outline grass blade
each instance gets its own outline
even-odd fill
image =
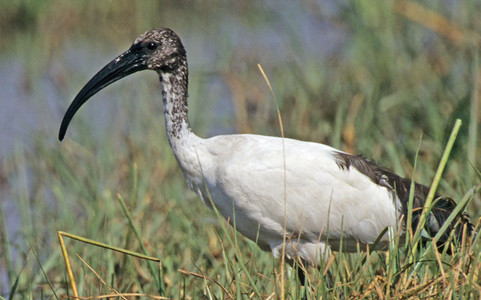
[[[268,78],[260,64],[257,64],[258,67],[273,97],[276,107],[279,125],[280,127],[282,143],[283,163],[283,185],[284,203],[283,238],[283,242],[281,258],[281,296],[280,294],[281,299],[285,299],[285,262],[286,240],[287,234],[286,230],[287,222],[287,182],[286,175],[287,177],[286,162],[284,132],[283,124],[277,99],[275,95],[272,87]]]
[[[20,277],[23,271],[24,270],[27,263],[27,261],[26,260],[15,280],[14,283],[10,289],[9,296],[8,300],[13,300],[17,289]]]
[[[38,256],[37,251],[35,251],[32,245],[28,239],[28,241],[29,245],[32,252],[33,253],[38,264],[40,269],[41,269],[43,275],[47,282],[55,297],[58,300],[59,298],[54,288],[45,271],[42,265]]]
[[[131,228],[134,232],[136,236],[142,250],[145,255],[149,256],[147,249],[146,249],[139,232],[133,221],[133,219],[123,199],[119,193],[117,197],[121,205],[123,211],[128,220],[129,224]],[[165,289],[165,285],[162,279],[162,269],[163,268],[159,267],[159,273],[156,272],[154,267],[151,261],[148,262],[149,269],[158,287],[160,295],[163,297]],[[160,258],[157,262],[161,263]]]
[[[440,180],[443,172],[448,160],[449,155],[453,146],[462,123],[460,119],[457,119],[454,126],[444,151],[439,164],[432,183],[427,197],[425,201],[424,208],[418,223],[418,226],[413,239],[413,249],[411,259],[414,260],[417,249],[417,246],[420,240],[423,229],[428,215],[432,207],[434,197]]]

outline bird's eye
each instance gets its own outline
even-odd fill
[[[157,48],[157,44],[153,42],[151,42],[147,44],[147,48],[150,50],[155,50]]]

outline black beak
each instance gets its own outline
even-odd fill
[[[60,141],[64,139],[68,126],[71,120],[80,107],[92,96],[107,86],[116,81],[135,72],[147,69],[146,57],[137,45],[133,45],[130,49],[123,53],[113,60],[98,72],[81,90],[77,95],[69,107],[63,118],[58,136]]]

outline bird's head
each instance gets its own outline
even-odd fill
[[[131,47],[127,52],[134,53],[139,56],[139,63],[141,64],[147,69],[165,72],[169,72],[185,62],[186,52],[179,38],[172,30],[165,28],[161,28],[148,31],[137,38]]]
[[[59,133],[59,140],[63,140],[70,121],[78,110],[88,99],[101,90],[112,83],[120,79],[136,72],[149,69],[157,71],[159,73],[168,73],[180,67],[186,67],[186,52],[178,36],[171,30],[167,28],[156,28],[148,31],[138,37],[129,49],[114,59],[98,72],[81,90],[72,102],[63,118]]]

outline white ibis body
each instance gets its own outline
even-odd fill
[[[212,202],[226,219],[235,219],[236,229],[248,238],[257,242],[263,250],[271,251],[277,258],[281,253],[285,229],[287,238],[285,257],[291,261],[296,257],[316,266],[328,251],[339,250],[342,238],[343,251],[357,251],[359,245],[372,245],[386,227],[391,227],[396,232],[404,233],[405,223],[411,180],[402,178],[370,161],[358,156],[351,155],[322,144],[285,138],[243,134],[216,136],[205,140],[192,132],[187,116],[188,72],[186,52],[178,36],[170,29],[161,28],[151,30],[141,35],[128,50],[116,58],[96,74],[77,95],[65,114],[59,133],[59,140],[63,139],[69,123],[76,112],[90,97],[106,86],[132,73],[147,69],[156,71],[160,77],[167,135],[174,154],[190,188],[210,207]],[[455,207],[454,201],[448,198],[440,198],[430,214],[425,227],[428,234],[435,235]],[[422,208],[429,189],[425,185],[415,184],[414,208]],[[466,214],[457,215],[458,224],[467,224],[468,230],[473,230]],[[415,209],[412,226],[416,227],[421,211]],[[381,247],[389,240],[386,233],[377,246]],[[460,225],[451,225],[449,229],[454,229],[461,235]],[[440,242],[445,242],[449,235],[445,234]]]

